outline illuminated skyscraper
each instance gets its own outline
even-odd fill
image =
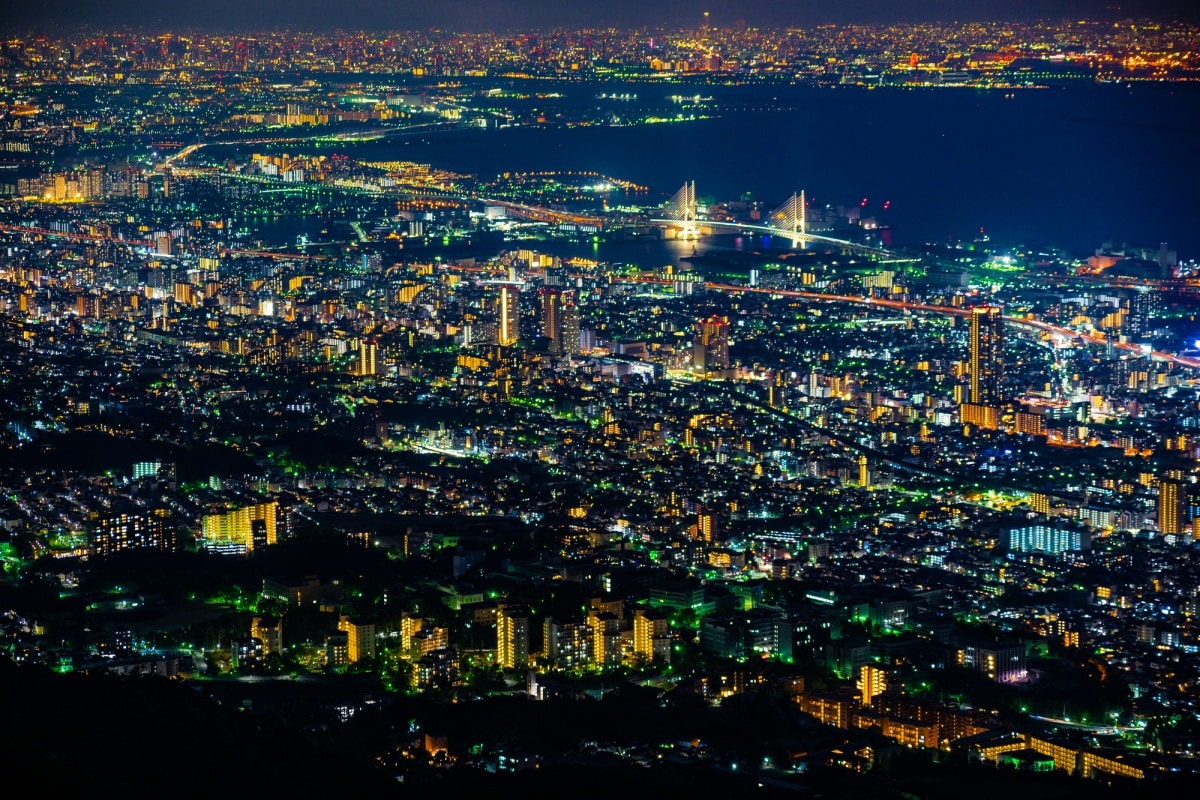
[[[768,395],[768,402],[771,407],[776,408],[786,408],[788,388],[784,371],[778,369],[767,385]]]
[[[374,339],[363,339],[360,345],[358,366],[356,371],[357,375],[364,377],[369,376],[377,375],[377,359],[378,345]]]
[[[575,295],[573,291],[565,291],[557,287],[549,286],[541,288],[538,293],[541,310],[542,336],[550,340],[550,352],[571,355],[577,355],[580,351],[579,311],[575,303]]]
[[[497,299],[497,339],[499,344],[506,346],[515,345],[519,339],[519,290],[516,286],[504,285],[500,289]]]
[[[726,318],[712,316],[697,323],[693,347],[693,364],[695,368],[708,371],[729,369],[729,324]]]
[[[518,605],[501,604],[497,611],[497,634],[496,663],[503,669],[523,669],[528,666],[529,656],[529,613],[527,609]]]
[[[1159,492],[1157,508],[1159,531],[1164,535],[1180,535],[1183,531],[1185,520],[1184,514],[1186,494],[1183,484],[1176,480],[1170,479],[1162,479],[1159,484]]]
[[[1154,326],[1153,320],[1159,304],[1160,296],[1158,292],[1142,288],[1133,291],[1130,297],[1126,298],[1123,303],[1128,312],[1127,321],[1127,328],[1129,335],[1136,338],[1148,333]]]
[[[580,310],[575,301],[575,292],[564,293],[562,313],[562,337],[563,341],[562,352],[569,355],[578,355],[581,351],[580,320]]]
[[[564,352],[563,302],[564,298],[561,290],[556,287],[544,287],[538,290],[538,294],[541,310],[542,336],[550,341],[550,351],[555,354]]]
[[[1002,388],[1004,373],[1004,325],[1001,307],[985,306],[972,309],[970,319],[970,365],[969,369],[970,389],[970,404],[975,405],[997,406],[1002,403]]]

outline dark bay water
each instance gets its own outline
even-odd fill
[[[648,268],[670,265],[684,269],[689,257],[724,252],[761,252],[771,249],[788,250],[791,244],[785,241],[772,241],[769,237],[732,235],[709,236],[693,241],[642,238],[629,241],[593,241],[591,237],[565,238],[549,238],[508,242],[503,249],[527,247],[536,251],[566,258],[576,257],[616,264],[623,263]],[[306,234],[312,242],[350,238],[350,231],[335,224],[332,230],[325,229],[326,223],[320,219],[291,216],[261,220],[253,227],[266,246],[286,247],[292,244],[300,234]],[[454,257],[474,257],[484,259],[496,255],[501,247],[459,248],[447,250],[434,247],[427,250],[407,251],[414,258]]]
[[[654,197],[666,198],[687,180],[696,180],[697,194],[725,201],[749,192],[774,207],[802,188],[818,203],[853,205],[867,198],[865,211],[893,227],[895,243],[973,239],[981,228],[993,239],[1055,245],[1086,254],[1106,240],[1152,245],[1165,240],[1186,259],[1200,255],[1200,88],[1093,86],[1008,92],[965,89],[894,89],[771,87],[692,87],[631,85],[643,107],[669,107],[668,94],[684,92],[713,96],[720,117],[693,122],[617,127],[479,129],[337,146],[353,158],[414,160],[486,178],[505,171],[594,170],[650,186]],[[538,83],[539,90],[562,92],[565,98],[526,102],[551,111],[586,106],[627,113],[629,104],[606,104],[596,97],[614,86]],[[479,86],[510,84],[481,81]]]

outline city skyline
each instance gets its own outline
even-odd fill
[[[1131,18],[1192,21],[1200,19],[1200,10],[1186,0],[1140,0],[1124,3],[1100,0],[900,0],[840,5],[814,0],[717,0],[706,5],[674,0],[648,5],[627,0],[616,0],[598,9],[595,3],[576,0],[554,3],[530,0],[495,3],[482,0],[451,0],[435,5],[401,1],[348,0],[334,4],[321,0],[300,0],[285,6],[265,0],[216,0],[201,7],[177,6],[167,9],[153,0],[50,0],[46,3],[6,8],[7,26],[17,29],[135,29],[233,31],[282,29],[335,30],[416,30],[437,27],[463,31],[642,26],[693,29],[708,24],[721,30],[746,25],[763,28],[803,27],[830,24],[882,24],[928,22],[1094,18],[1115,20]]]
[[[122,30],[110,3],[93,8],[109,28],[90,28],[80,5],[57,32],[10,35],[0,49],[0,684],[10,781],[63,797],[165,786],[211,794],[214,786],[260,793],[405,792],[683,797],[1191,797],[1200,778],[1200,260],[1193,120],[1200,118],[1200,24],[1042,17],[1069,4],[1024,1],[1004,10],[1036,21],[884,23],[881,15],[935,15],[949,3],[875,3],[850,11],[874,22],[817,26],[814,3],[786,7],[809,27],[762,29],[673,3],[658,7],[459,3],[441,7],[350,1],[335,7],[358,31],[322,30],[332,5],[215,2],[201,11],[239,33],[187,31],[175,8],[123,3],[143,27]],[[676,15],[662,26],[493,33],[381,27],[481,9],[470,24]],[[750,2],[737,10],[767,15],[780,4]]]

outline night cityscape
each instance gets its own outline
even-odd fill
[[[1200,215],[1200,13],[1186,4],[911,0],[842,12],[816,3],[612,4],[386,4],[298,0],[290,16],[261,0],[176,10],[154,4],[56,0],[12,11],[0,48],[0,762],[16,783],[52,792],[174,792],[566,793],[570,796],[936,798],[1191,796],[1200,785]]]

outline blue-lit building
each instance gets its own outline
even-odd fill
[[[1060,528],[1044,525],[1036,525],[1009,530],[1008,535],[1008,552],[1033,553],[1042,553],[1058,555],[1069,552],[1081,552],[1090,550],[1091,542],[1090,533],[1083,530]]]

